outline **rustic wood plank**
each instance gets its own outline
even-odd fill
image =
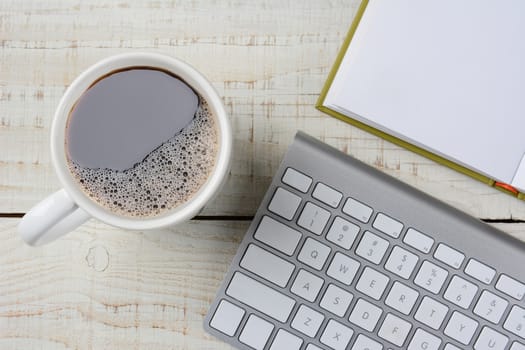
[[[42,348],[67,349],[230,349],[226,345],[205,333],[202,327],[203,318],[247,227],[248,222],[192,222],[174,229],[148,232],[126,232],[92,221],[66,237],[46,246],[36,249],[24,245],[16,234],[17,219],[0,219],[0,317],[0,349],[23,349]]]
[[[20,219],[0,219],[0,315],[0,348],[7,350],[41,348],[66,349],[230,349],[226,345],[206,334],[202,327],[203,319],[247,227],[249,222],[194,221],[171,229],[147,232],[129,232],[113,228],[92,220],[69,235],[53,243],[37,249],[25,246],[17,236],[16,226]],[[497,228],[525,241],[525,224],[495,224]]]
[[[144,50],[164,53],[182,58],[203,72],[212,82],[222,96],[231,118],[235,136],[235,151],[230,178],[220,195],[203,212],[207,215],[252,215],[296,130],[301,129],[348,153],[477,217],[499,219],[525,219],[525,205],[520,201],[318,112],[313,106],[360,1],[270,0],[256,2],[214,1],[130,1],[114,2],[98,0],[87,3],[53,0],[36,4],[19,1],[1,1],[0,6],[0,180],[0,213],[25,212],[39,200],[60,187],[50,164],[48,147],[49,129],[54,109],[66,87],[82,70],[102,58],[115,53]]]

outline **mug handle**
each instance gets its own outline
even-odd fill
[[[73,201],[63,188],[44,199],[26,213],[19,224],[18,229],[21,237],[28,245],[37,246],[48,243],[73,230],[88,220],[91,216]]]

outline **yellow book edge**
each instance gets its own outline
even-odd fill
[[[506,188],[506,186],[512,187],[508,185],[499,183],[492,179],[447,159],[408,142],[384,132],[371,126],[324,106],[324,101],[341,63],[354,35],[366,8],[368,4],[369,0],[362,0],[346,37],[323,87],[316,103],[316,108],[322,112],[341,120],[395,144],[426,157],[436,162],[462,173],[508,194],[515,196],[521,200],[525,200],[525,193],[511,190]]]

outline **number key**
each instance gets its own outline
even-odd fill
[[[358,246],[356,250],[356,254],[366,259],[375,264],[379,264],[381,261],[389,245],[388,241],[368,231],[366,231]]]
[[[500,297],[492,293],[487,291],[483,291],[474,309],[474,313],[480,316],[493,323],[498,324],[502,316],[508,305],[508,302]]]
[[[350,249],[357,236],[359,232],[359,226],[352,223],[339,217],[336,217],[333,222],[327,234],[326,238],[330,241],[339,246],[345,249]]]
[[[445,299],[465,309],[469,307],[478,289],[477,286],[457,276],[454,276],[451,281],[444,295]]]

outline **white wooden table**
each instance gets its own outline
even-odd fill
[[[442,200],[525,240],[525,203],[318,112],[313,106],[357,8],[360,0],[263,0],[259,1],[211,0],[138,0],[46,1],[2,0],[0,4],[0,349],[226,349],[230,347],[203,333],[202,320],[252,215],[296,130],[300,129]],[[49,127],[54,110],[66,87],[84,68],[109,55],[128,51],[152,51],[176,56],[192,64],[210,79],[223,98],[234,129],[234,158],[228,182],[219,196],[196,220],[167,230],[147,232],[126,232],[93,220],[66,237],[38,249],[25,246],[17,236],[16,227],[20,216],[39,200],[59,187],[49,157]]]

